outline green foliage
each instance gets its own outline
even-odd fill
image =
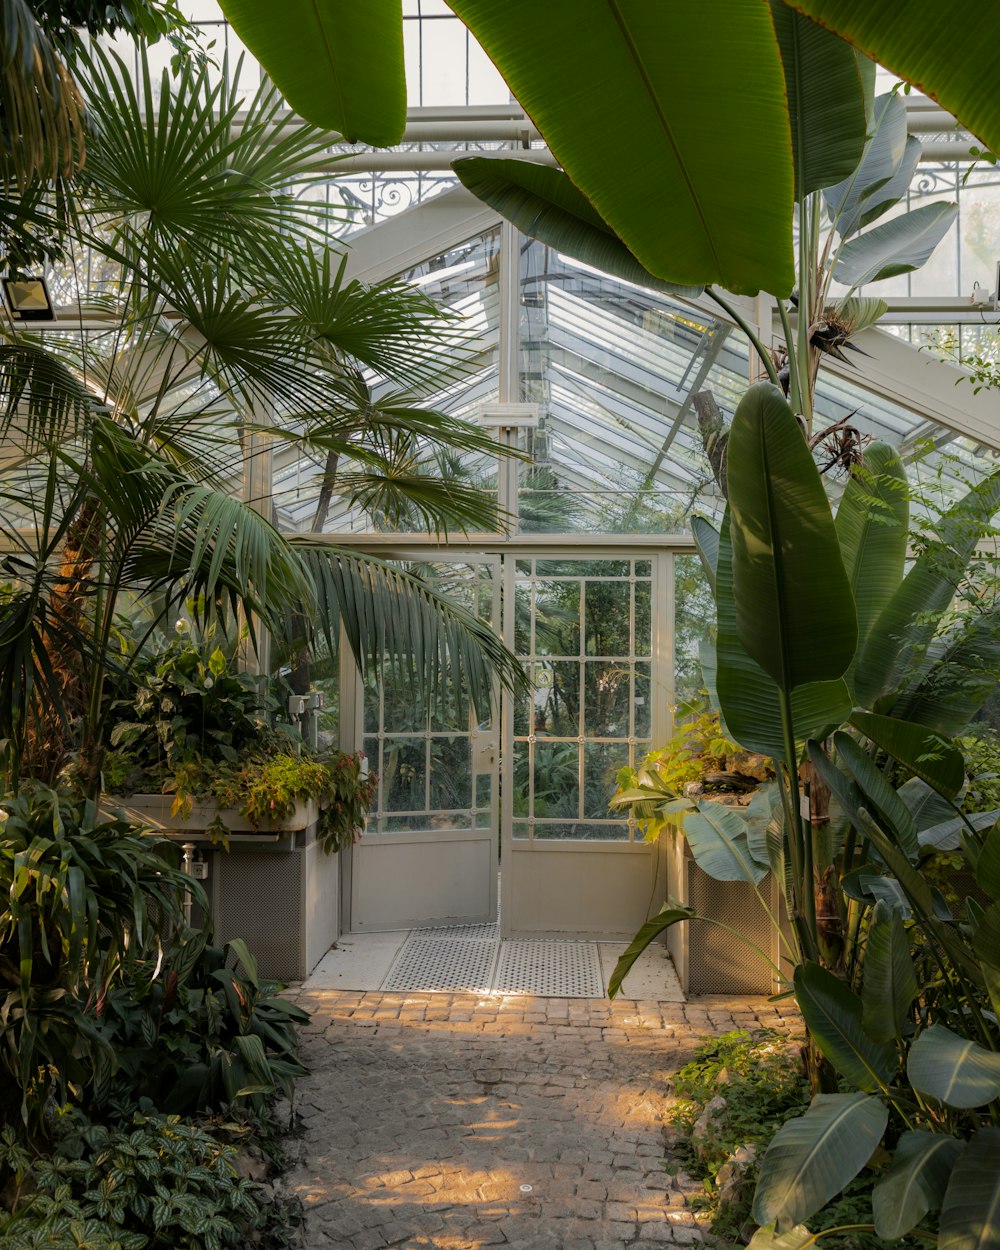
[[[727,757],[740,752],[741,748],[724,734],[718,712],[707,706],[683,722],[666,746],[650,752],[643,761],[641,769],[655,769],[666,788],[677,796],[683,794],[687,785],[703,779],[707,771],[721,771],[727,768]],[[637,770],[625,769],[618,776],[619,790],[630,789],[638,783]]]
[[[90,1123],[78,1114],[67,1116],[61,1125],[50,1156],[30,1160],[31,1185],[11,1215],[0,1218],[0,1250],[29,1250],[32,1246],[53,1250],[129,1250],[213,1250],[241,1244],[266,1222],[258,1184],[239,1175],[237,1150],[207,1126],[185,1122],[177,1116],[135,1114],[130,1123],[112,1127]],[[0,1145],[0,1161],[23,1175],[25,1154],[8,1135]]]
[[[341,753],[328,760],[305,755],[290,726],[271,726],[269,719],[279,704],[263,690],[261,679],[239,672],[209,630],[201,642],[190,638],[190,623],[182,617],[170,642],[139,656],[129,670],[130,695],[118,699],[112,710],[120,719],[109,727],[110,751],[105,755],[104,786],[110,793],[127,794],[149,790],[175,793],[174,812],[190,813],[194,799],[210,799],[223,808],[237,808],[257,826],[290,818],[298,802],[316,800],[321,806],[319,830],[324,847],[330,854],[350,845],[363,825],[376,791],[376,775],[364,772],[362,753]],[[219,840],[226,836],[220,821]]]
[[[162,844],[118,820],[101,821],[90,802],[42,787],[24,786],[18,796],[4,801],[0,840],[0,975],[3,1084],[0,1088],[0,1115],[6,1119],[20,1118],[38,1131],[48,1094],[81,1097],[101,1071],[113,1065],[114,1055],[99,1027],[99,1008],[106,996],[133,976],[138,950],[154,948],[158,931],[181,920],[181,900],[186,890],[203,899],[200,887],[170,864]]]
[[[747,1221],[758,1166],[751,1164],[740,1196],[736,1202],[720,1202],[716,1180],[719,1171],[741,1145],[754,1145],[760,1154],[775,1130],[789,1117],[800,1114],[809,1103],[808,1083],[794,1043],[771,1030],[737,1030],[702,1042],[691,1061],[677,1071],[673,1089],[678,1098],[667,1119],[679,1134],[672,1151],[687,1169],[706,1183],[704,1205],[712,1214],[712,1232],[721,1237],[737,1237]],[[718,1095],[725,1099],[725,1111],[713,1119],[710,1133],[695,1146],[691,1139],[692,1129],[709,1102]]]
[[[298,1058],[297,1026],[308,1022],[308,1014],[278,995],[279,985],[261,980],[246,944],[236,939],[220,949],[208,945],[205,932],[185,930],[173,935],[160,949],[135,962],[130,979],[108,993],[102,1006],[101,1032],[115,1060],[91,1092],[91,1104],[103,1112],[127,1113],[148,1103],[173,1113],[191,1114],[235,1106],[261,1114],[268,1100],[278,1092],[290,1098],[294,1079],[307,1073]]]

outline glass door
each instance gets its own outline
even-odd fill
[[[378,778],[377,799],[363,835],[351,854],[350,926],[353,931],[401,929],[493,921],[497,916],[498,794],[499,755],[497,726],[492,720],[479,724],[464,693],[448,674],[438,689],[415,693],[410,685],[394,677],[391,663],[357,683],[360,742]],[[467,556],[458,561],[423,562],[409,566],[489,623],[499,622],[499,556]]]
[[[526,667],[534,687],[529,695],[506,699],[504,742],[504,897],[503,920],[506,935],[555,934],[600,937],[630,935],[663,898],[663,859],[658,847],[645,843],[632,821],[609,808],[619,770],[640,760],[665,730],[673,691],[671,639],[653,608],[669,599],[672,569],[669,553],[647,556],[577,558],[554,555],[509,561],[505,579],[507,601],[506,638]]]

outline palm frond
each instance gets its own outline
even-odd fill
[[[267,263],[274,282],[274,299],[281,300],[301,319],[305,336],[334,359],[350,358],[389,379],[404,383],[410,392],[417,386],[443,385],[465,363],[471,345],[461,319],[435,306],[422,291],[397,281],[369,285],[345,280],[346,254],[329,248],[279,247],[273,251]]]
[[[304,537],[293,536],[289,540],[308,570],[316,591],[318,630],[325,635],[328,646],[335,649],[338,626],[343,625],[347,641],[361,669],[378,668],[387,660],[393,661],[393,670],[416,691],[435,689],[448,679],[456,690],[465,690],[480,719],[487,719],[495,698],[496,681],[515,692],[531,688],[519,661],[509,652],[489,626],[416,575],[382,560]]]
[[[0,145],[0,185],[6,195],[15,187],[23,191],[36,181],[48,181],[61,174],[68,175],[78,168],[84,158],[83,107],[79,92],[55,47],[39,26],[26,0],[5,0],[0,9],[0,114],[4,118],[5,142]]]
[[[244,103],[238,84],[239,70],[213,83],[209,65],[189,59],[174,74],[163,73],[156,98],[145,48],[138,46],[140,69],[136,86],[131,68],[115,53],[96,46],[80,54],[77,65],[95,132],[88,149],[87,187],[95,212],[118,226],[117,246],[131,254],[150,236],[170,245],[182,243],[205,258],[224,254],[260,257],[271,240],[284,235],[302,240],[319,238],[337,217],[327,205],[300,201],[288,184],[315,179],[326,166],[327,137],[315,128],[284,118],[281,97],[267,81],[260,85],[240,118]]]

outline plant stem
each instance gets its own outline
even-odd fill
[[[784,334],[789,372],[789,403],[795,412],[801,411],[802,406],[800,381],[798,363],[796,356],[795,340],[786,306],[783,300],[778,300],[779,315],[781,320]]]
[[[710,286],[706,286],[705,292],[712,299],[733,319],[747,337],[763,363],[771,383],[780,388],[777,372],[770,354],[752,328],[730,303],[721,296]]]

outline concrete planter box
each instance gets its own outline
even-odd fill
[[[256,836],[270,843],[288,834],[315,828],[319,815],[319,804],[314,800],[297,803],[293,813],[283,820],[253,823],[237,808],[220,808],[215,802],[194,800],[188,816],[170,814],[175,797],[170,794],[141,793],[119,798],[107,797],[105,807],[122,807],[128,819],[162,832],[167,836],[198,842],[209,841],[208,828],[218,816],[230,834],[241,835],[240,841],[247,841],[249,836]]]
[[[128,819],[159,832],[177,842],[195,843],[196,857],[208,866],[203,883],[209,898],[215,941],[220,944],[237,936],[245,939],[258,962],[260,976],[287,982],[306,978],[339,935],[340,854],[326,855],[317,839],[318,803],[311,801],[298,804],[293,814],[284,820],[255,826],[237,809],[220,809],[212,802],[195,802],[188,818],[170,815],[173,795],[139,794],[123,798],[106,797],[104,810],[123,810]],[[229,832],[229,851],[213,846],[207,829],[218,814]]]

